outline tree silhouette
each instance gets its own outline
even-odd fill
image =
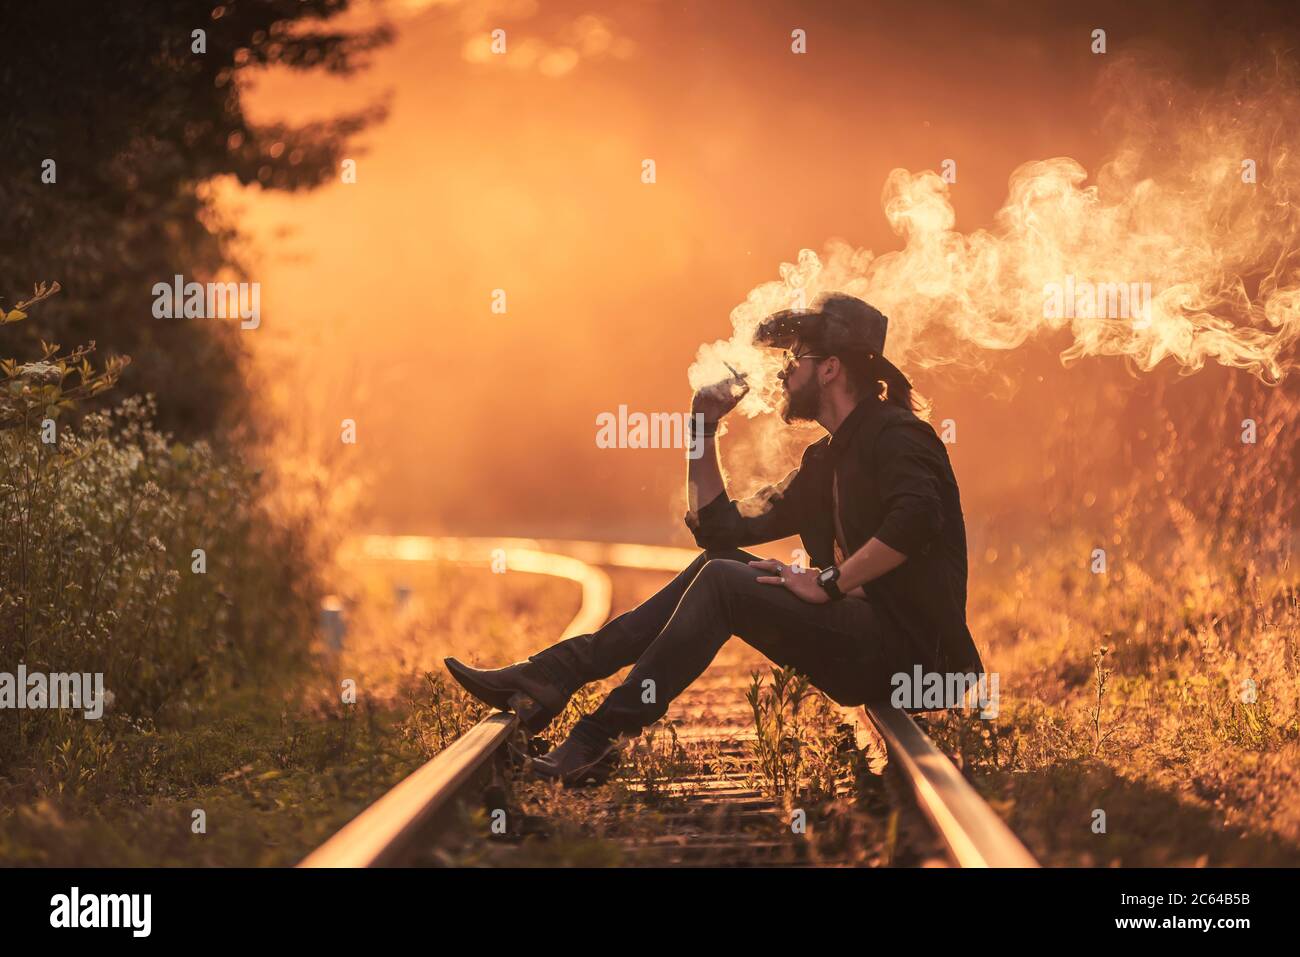
[[[202,186],[214,177],[231,174],[242,183],[282,190],[309,189],[336,175],[350,137],[383,115],[380,106],[303,126],[252,124],[243,113],[241,71],[266,65],[348,74],[364,66],[365,54],[391,39],[388,29],[330,30],[328,22],[347,10],[350,0],[205,0],[155,0],[139,4],[104,4],[43,0],[39,3],[4,4],[0,19],[6,50],[0,58],[0,113],[6,146],[0,161],[0,308],[24,297],[39,280],[58,280],[65,292],[23,328],[33,347],[39,339],[69,343],[97,342],[101,355],[129,354],[133,360],[121,388],[159,395],[160,425],[183,436],[210,433],[243,409],[239,322],[198,319],[157,319],[152,315],[153,284],[179,275],[205,282],[224,266],[237,267],[230,248],[236,230],[218,220]],[[203,30],[204,52],[196,52],[196,30]],[[24,352],[19,343],[9,342],[5,354]],[[48,183],[47,160],[54,160],[54,183]]]

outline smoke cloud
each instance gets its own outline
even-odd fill
[[[1116,63],[1099,89],[1104,137],[1117,145],[1094,175],[1069,156],[1029,161],[1010,173],[1007,196],[989,229],[959,232],[950,196],[961,185],[961,158],[956,156],[955,185],[933,171],[892,170],[883,185],[882,210],[903,246],[883,255],[832,240],[822,254],[804,248],[793,263],[781,264],[780,279],[757,286],[731,313],[732,338],[702,346],[688,374],[692,388],[726,377],[725,362],[749,374],[752,390],[738,410],[750,417],[775,409],[777,355],[749,344],[756,324],[773,311],[810,302],[821,292],[840,290],[864,298],[890,316],[887,355],[907,371],[953,365],[986,369],[992,356],[1050,332],[1069,335],[1060,357],[1064,366],[1084,356],[1121,356],[1142,372],[1172,361],[1187,375],[1211,362],[1245,371],[1274,385],[1297,364],[1292,348],[1300,331],[1300,279],[1296,251],[1300,98],[1293,68],[1274,62],[1267,71],[1243,70],[1217,91],[1199,91],[1129,60]],[[1116,288],[1149,284],[1151,301],[1140,315],[1115,314]],[[1086,296],[1060,310],[1059,290],[1100,290],[1091,309]]]

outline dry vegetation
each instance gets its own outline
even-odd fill
[[[993,722],[958,714],[930,721],[931,728],[1045,863],[1073,865],[1300,865],[1300,808],[1294,799],[1300,785],[1297,631],[1300,616],[1295,585],[1261,576],[1238,577],[1187,541],[1180,561],[1169,563],[1157,578],[1138,565],[1094,577],[1077,560],[1089,550],[1078,542],[1054,556],[1023,564],[1010,579],[983,593],[973,622],[989,646],[989,666],[1002,674],[1001,714]],[[1095,811],[1105,811],[1105,833],[1094,832]]]
[[[434,659],[498,641],[510,645],[521,635],[558,631],[576,607],[576,596],[566,583],[512,573],[508,582],[483,570],[436,564],[400,579],[411,587],[411,600],[398,612],[390,575],[376,568],[354,568],[351,625],[339,654],[324,648],[272,683],[228,691],[196,703],[187,720],[144,721],[119,714],[86,733],[107,744],[80,784],[52,779],[53,769],[6,779],[0,818],[0,859],[11,864],[106,865],[291,865],[476,721],[486,710],[443,679]],[[193,809],[206,812],[207,833],[191,831]],[[343,679],[355,681],[356,703],[343,703]]]
[[[971,627],[986,652],[986,665],[1001,674],[1001,714],[995,722],[952,714],[930,726],[1045,863],[1067,865],[1300,865],[1300,612],[1294,556],[1299,463],[1294,446],[1300,406],[1287,391],[1218,370],[1185,385],[1159,382],[1125,398],[1102,388],[1086,407],[1063,408],[1062,424],[1049,438],[1045,459],[1053,473],[1042,498],[1047,509],[1040,535],[991,535],[987,553],[972,555]],[[1095,420],[1124,426],[1107,435],[1083,426]],[[1242,442],[1245,420],[1257,422],[1257,442]],[[1105,571],[1094,572],[1094,548],[1107,549]],[[1094,832],[1096,811],[1105,811],[1105,833]]]

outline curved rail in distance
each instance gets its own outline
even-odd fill
[[[497,713],[485,719],[380,798],[299,863],[298,867],[372,867],[396,863],[424,824],[450,802],[452,798],[484,768],[515,731],[518,719],[511,713]],[[526,547],[511,547],[502,556],[511,570],[562,577],[578,582],[582,589],[581,607],[563,632],[564,638],[598,629],[610,615],[612,585],[606,573],[579,560]],[[492,563],[496,549],[503,547],[499,540],[443,540],[438,547],[403,544],[403,539],[385,541],[381,538],[362,550],[366,557],[424,561],[440,558],[475,564]]]

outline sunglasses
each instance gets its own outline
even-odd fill
[[[789,349],[784,350],[782,372],[789,372],[801,360],[806,358],[811,359],[825,359],[829,356],[810,354],[797,354]]]

